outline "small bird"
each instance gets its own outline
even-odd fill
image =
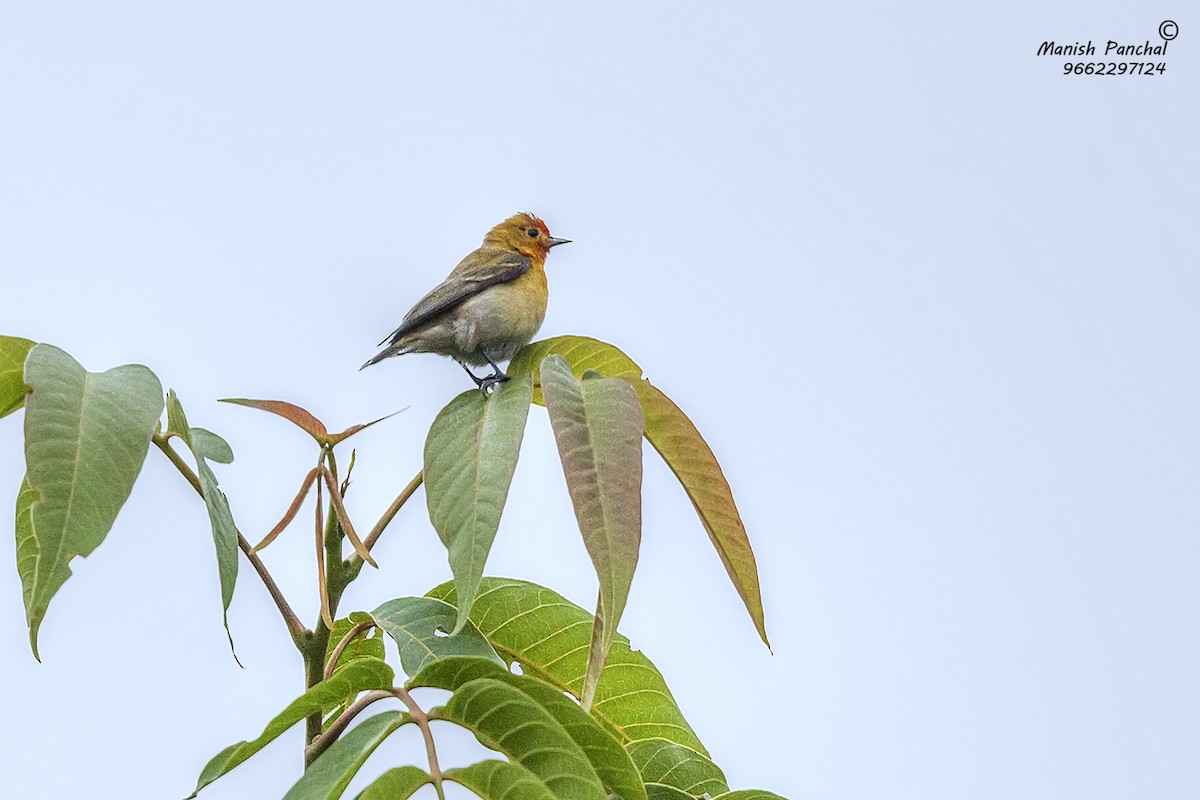
[[[360,370],[389,357],[410,353],[435,353],[452,357],[464,368],[485,395],[498,384],[510,379],[496,363],[509,360],[534,337],[544,319],[549,295],[544,265],[550,249],[570,241],[551,236],[544,221],[529,213],[519,213],[494,226],[484,238],[482,246],[465,257],[442,283],[420,300],[404,317],[399,327],[380,343],[388,346],[364,364]],[[483,379],[475,375],[469,365],[481,366],[487,363],[494,372]]]

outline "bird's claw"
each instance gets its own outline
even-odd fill
[[[511,377],[503,373],[495,373],[479,380],[478,387],[486,398],[501,384],[510,380]]]

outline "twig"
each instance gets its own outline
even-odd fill
[[[302,650],[309,633],[292,609],[262,561],[255,552],[253,548],[239,530],[237,534],[239,547],[243,552],[264,584],[284,619],[287,629],[297,648]],[[152,440],[203,499],[203,491],[199,478],[169,442],[168,437],[157,435]]]
[[[430,718],[427,714],[415,701],[406,689],[402,687],[393,687],[392,693],[402,701],[408,709],[411,716],[421,731],[425,742],[429,766],[429,775],[440,800],[445,800],[444,791],[442,786],[443,776],[439,765],[435,746],[429,724]]]
[[[253,549],[257,552],[265,548],[293,521],[312,486],[317,476],[317,471],[314,467],[306,476],[298,493],[280,521]]]
[[[367,550],[370,550],[399,511],[416,490],[422,485],[424,477],[423,471],[417,473],[407,486],[402,490],[364,540],[364,544]]]
[[[376,626],[376,623],[372,620],[361,622],[352,627],[348,632],[338,643],[333,650],[325,665],[323,679],[328,680],[331,676],[338,661],[346,648],[356,636]]]
[[[365,694],[353,703],[318,737],[311,742],[305,749],[305,758],[306,764],[311,764],[323,752],[336,741],[352,720],[368,706],[380,700],[392,698],[396,696],[392,691],[382,690],[373,690]]]
[[[337,481],[333,472],[328,469],[321,469],[322,474],[330,491],[330,501],[336,513],[345,535],[350,541],[359,557],[378,569],[378,566],[363,543],[359,538],[352,525],[338,489]]]

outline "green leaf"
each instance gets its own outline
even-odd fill
[[[448,550],[450,565],[458,586],[458,597],[470,598],[474,596],[499,525],[518,457],[532,395],[532,377],[524,375],[499,386],[488,398],[474,390],[458,395],[440,412],[430,429],[424,448],[424,479],[430,519]],[[458,631],[466,621],[470,603],[463,602],[453,630]]]
[[[659,783],[675,787],[693,796],[698,796],[707,793],[714,795],[728,792],[729,788],[723,772],[710,760],[692,749],[665,739],[648,739],[627,744],[626,748],[646,783]]]
[[[762,640],[769,647],[755,556],[728,483],[715,456],[693,423],[666,395],[645,380],[636,386],[643,410],[647,438],[663,458],[686,490],[710,539],[751,617]]]
[[[752,789],[746,789],[744,790],[738,790],[717,796],[713,800],[788,800],[779,795],[764,790]]]
[[[35,342],[18,337],[0,336],[0,419],[22,407],[29,389],[24,380],[24,364],[29,351],[35,346]]]
[[[469,618],[505,660],[519,662],[523,670],[571,694],[578,699],[581,695],[594,616],[547,588],[519,580],[485,577]],[[608,658],[606,668],[597,688],[591,713],[624,741],[664,737],[703,753],[707,752],[682,714],[659,672],[643,653],[631,650],[627,638],[618,635]],[[456,595],[452,581],[433,588],[427,595],[453,603]]]
[[[645,785],[648,797],[648,800],[694,800],[693,796],[675,787],[657,783],[649,783]]]
[[[407,800],[417,790],[430,782],[430,776],[423,770],[414,766],[409,765],[390,769],[382,774],[357,796],[355,800]]]
[[[562,800],[608,800],[595,771],[580,748],[550,712],[521,690],[503,681],[491,678],[480,678],[462,685],[438,713],[438,718],[453,722],[471,730],[485,747],[501,752],[533,773],[555,798]]]
[[[223,464],[233,463],[233,452],[227,442],[219,436],[207,430],[190,426],[179,398],[172,388],[167,394],[168,433],[181,438],[192,452],[196,462],[196,469],[209,518],[217,559],[220,583],[224,625],[232,650],[233,644],[227,613],[234,593],[238,571],[238,534],[226,495],[219,487],[219,483],[208,462],[213,461]]]
[[[89,373],[65,352],[49,345],[36,345],[27,357],[25,379],[31,389],[26,402],[25,441],[28,483],[32,494],[24,492],[18,502],[18,515],[28,513],[27,521],[18,525],[18,550],[31,646],[37,658],[37,633],[51,599],[71,574],[69,563],[76,556],[87,556],[102,542],[131,491],[143,464],[163,405],[161,383],[145,366],[127,365],[101,373]]]
[[[637,562],[641,536],[641,503],[643,418],[635,390],[623,380],[598,377],[598,373],[586,373],[582,381],[576,379],[564,357],[552,354],[543,361],[540,374],[546,403],[579,527],[599,580],[599,606],[582,695],[584,708],[589,708],[628,597]]]
[[[293,725],[311,715],[336,704],[363,691],[390,688],[394,680],[394,672],[384,661],[373,658],[361,658],[335,672],[328,680],[315,685],[294,701],[268,723],[262,734],[253,741],[237,743],[223,750],[208,763],[199,777],[196,788],[190,797],[194,797],[203,788],[229,772],[259,751]]]
[[[457,611],[453,605],[426,597],[404,597],[385,602],[370,613],[376,624],[397,642],[402,667],[408,676],[414,675],[431,662],[451,656],[469,655],[493,659],[498,665],[503,663],[492,647],[474,625],[466,624],[458,634],[446,635],[455,623]]]
[[[408,714],[398,711],[389,711],[369,718],[352,728],[334,743],[309,766],[302,777],[284,796],[284,800],[335,800],[340,797],[363,764],[379,745],[392,733],[411,720]]]
[[[360,633],[344,648],[334,668],[335,672],[344,665],[360,658],[369,657],[381,659],[385,658],[383,634],[377,627]],[[332,655],[333,651],[350,630],[361,623],[368,623],[374,621],[369,613],[356,611],[347,616],[336,620],[330,634],[325,657],[326,664]]]
[[[446,779],[462,785],[484,800],[557,800],[557,798],[534,773],[519,764],[495,760],[487,760],[464,768],[450,769],[445,774]]]
[[[514,357],[508,368],[509,374],[536,373],[541,360],[553,353],[564,356],[577,377],[592,369],[609,378],[622,378],[635,386],[644,411],[646,437],[660,454],[683,486],[762,639],[768,646],[756,561],[729,485],[713,453],[695,426],[671,400],[642,376],[642,369],[618,348],[595,339],[576,336],[561,336],[529,344]],[[535,384],[534,402],[543,403],[541,387]]]
[[[470,681],[485,677],[506,683],[521,691],[551,714],[583,752],[608,791],[617,793],[623,800],[647,800],[638,770],[616,737],[560,690],[552,685],[531,676],[514,675],[496,663],[475,657],[446,658],[429,665],[410,681],[411,687],[431,687],[454,691]]]

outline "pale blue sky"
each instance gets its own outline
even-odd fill
[[[0,332],[57,343],[92,369],[143,362],[180,393],[193,422],[226,435],[239,459],[219,474],[241,528],[257,539],[283,511],[314,454],[285,423],[211,401],[226,395],[292,399],[339,427],[409,408],[361,437],[351,512],[371,521],[418,468],[424,434],[438,409],[469,384],[455,364],[435,357],[408,357],[356,372],[397,319],[501,218],[527,208],[575,243],[552,254],[546,335],[587,333],[623,346],[692,417],[723,461],[759,557],[774,656],[762,647],[684,495],[652,451],[647,452],[644,552],[623,629],[663,670],[683,709],[735,787],[766,787],[795,800],[1194,797],[1200,795],[1200,656],[1199,281],[1196,243],[1199,25],[1177,9],[1111,3],[921,4],[414,4],[410,3],[8,3],[0,13]],[[41,629],[42,665],[30,657],[11,547],[0,563],[0,670],[8,729],[0,759],[6,797],[172,798],[187,794],[205,761],[228,743],[252,736],[300,690],[299,663],[265,594],[246,569],[229,617],[246,670],[228,658],[205,510],[165,462],[153,455],[108,541],[65,584]],[[577,534],[545,414],[535,409],[489,572],[537,580],[589,605],[596,582]],[[450,574],[419,497],[380,545],[381,568],[347,595],[344,610],[424,591]],[[1181,26],[1162,77],[1062,77],[1062,60],[1034,56],[1042,40],[1147,40],[1172,15]],[[281,796],[297,774],[299,729],[203,793],[208,799]],[[306,620],[315,616],[308,536],[292,530],[265,557]],[[20,416],[0,421],[0,509],[12,507],[21,473]],[[407,730],[369,762],[363,778],[422,752]],[[444,761],[458,763],[474,752],[464,736],[446,738]]]

